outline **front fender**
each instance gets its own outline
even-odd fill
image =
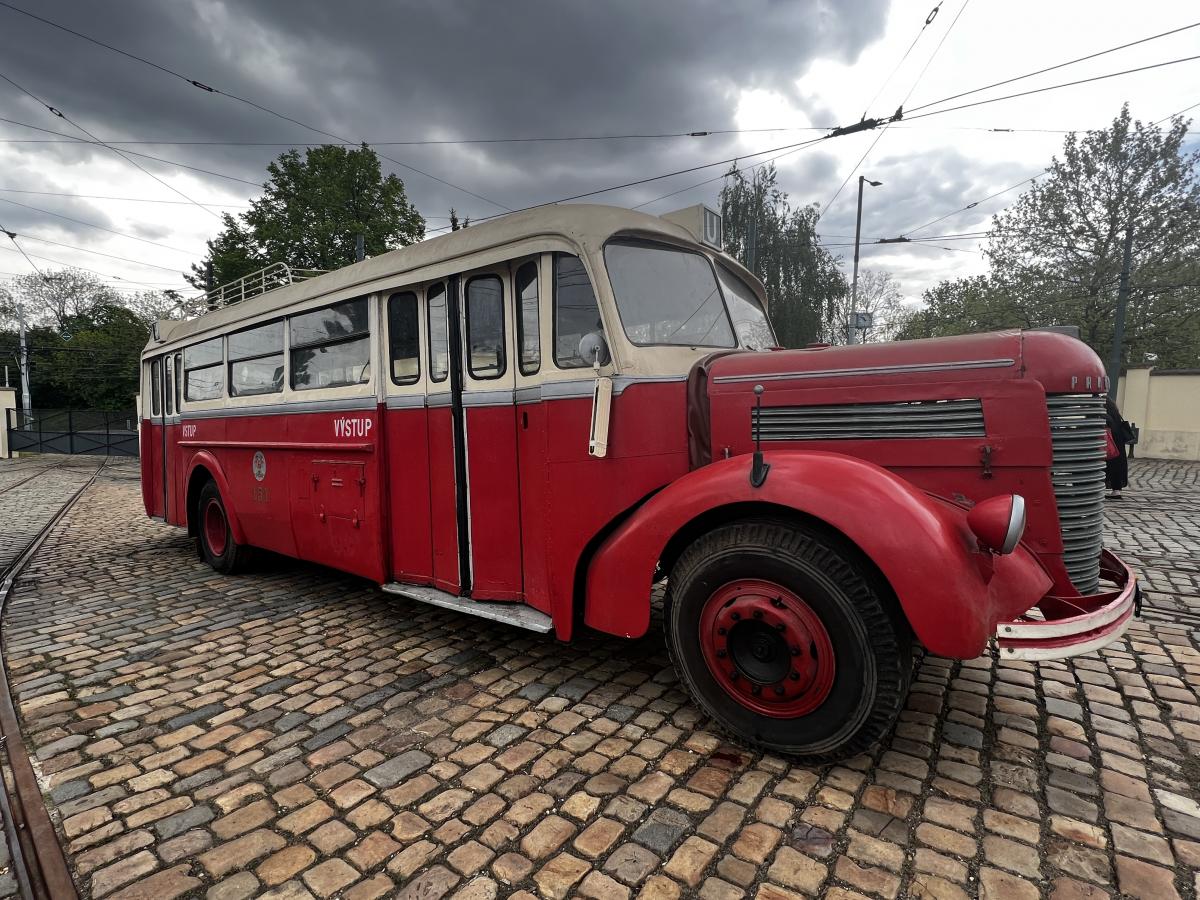
[[[187,478],[185,484],[190,486],[196,469],[202,467],[208,472],[216,483],[224,503],[227,520],[234,540],[243,544],[247,543],[246,537],[239,520],[236,509],[232,501],[232,492],[221,467],[210,451],[202,450],[193,455],[188,467]]]
[[[771,467],[764,485],[756,490],[748,481],[752,458],[746,454],[698,468],[667,486],[643,505],[600,546],[588,569],[585,622],[600,631],[632,637],[644,635],[649,623],[649,598],[654,572],[670,539],[702,515],[736,504],[763,504],[821,521],[853,542],[876,566],[892,588],[917,638],[934,654],[969,659],[981,654],[998,621],[1013,618],[1033,606],[1053,584],[1034,555],[1022,547],[1004,557],[981,551],[966,524],[965,510],[931,497],[885,469],[860,459],[830,452],[789,450],[764,453]]]

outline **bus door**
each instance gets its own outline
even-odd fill
[[[517,446],[517,412],[514,399],[516,366],[513,362],[514,330],[509,269],[507,265],[471,273],[460,278],[460,352],[454,355],[460,374],[467,496],[466,507],[471,595],[480,600],[519,600],[523,598],[520,482]]]
[[[163,372],[164,357],[159,356],[147,360],[149,375],[143,400],[146,415],[141,442],[143,493],[144,504],[148,515],[155,518],[165,518],[165,481],[166,477],[165,460],[165,423],[164,408],[165,400]]]
[[[162,407],[164,413],[161,443],[164,521],[176,524],[183,524],[183,512],[178,507],[180,490],[176,481],[181,477],[178,457],[180,450],[178,446],[180,415],[181,354],[176,353],[163,356]]]
[[[430,344],[429,463],[434,582],[439,588],[485,600],[519,600],[522,596],[520,516],[514,377],[510,364],[512,325],[505,309],[508,293],[508,267],[478,271],[431,286],[426,291]]]

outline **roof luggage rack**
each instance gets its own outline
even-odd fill
[[[189,301],[189,305],[198,310],[199,315],[234,304],[284,286],[302,281],[324,274],[328,270],[298,268],[279,262],[212,289]]]

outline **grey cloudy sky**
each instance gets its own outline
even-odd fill
[[[1191,4],[1161,0],[1130,5],[1096,1],[946,0],[894,78],[888,77],[937,0],[741,0],[562,2],[436,0],[404,3],[285,2],[4,0],[14,5],[328,132],[376,144],[381,153],[468,190],[467,194],[390,162],[433,229],[444,225],[449,206],[474,218],[735,156],[746,156],[820,135],[799,129],[849,124],[863,114],[888,115],[912,90],[907,108],[1195,21]],[[139,165],[187,196],[234,212],[258,191],[265,165],[285,146],[225,146],[215,142],[305,143],[326,139],[320,135],[0,7],[0,71],[104,141],[171,142],[122,147],[220,174],[208,174],[138,157]],[[885,183],[865,198],[863,237],[894,236],[1039,172],[1063,143],[1061,130],[1103,127],[1127,100],[1135,117],[1154,121],[1200,101],[1200,61],[902,123],[881,136],[859,171]],[[5,122],[0,129],[0,225],[19,233],[40,267],[71,264],[139,284],[184,287],[179,274],[200,257],[219,222],[113,152]],[[826,203],[880,133],[870,132],[822,142],[779,158],[780,181],[795,203]],[[977,241],[945,241],[944,246],[864,247],[862,265],[892,271],[910,298],[943,278],[984,271]],[[1199,27],[971,98],[977,99],[1200,54]],[[382,147],[388,141],[635,134],[731,129],[744,133],[704,137]],[[1,80],[0,117],[77,137],[83,133]],[[721,174],[715,167],[601,195],[593,201],[633,207]],[[855,184],[853,179],[821,218],[821,234],[833,246],[854,233]],[[1019,193],[1014,191],[929,229],[927,235],[977,231]],[[645,206],[658,213],[699,202],[716,203],[718,180]],[[7,241],[0,252],[0,280],[29,268]],[[18,191],[137,198],[171,203],[64,197]],[[66,220],[63,216],[143,238],[141,242]]]

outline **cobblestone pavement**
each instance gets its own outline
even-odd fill
[[[0,462],[0,581],[10,566],[67,499],[85,483],[101,462],[94,458],[74,458],[58,456],[41,456]],[[3,819],[0,815],[0,899],[17,893],[18,884],[11,866],[11,855]]]
[[[1200,500],[1200,465],[1136,463],[1134,488],[1111,517],[1116,544],[1168,562],[1151,574],[1153,620],[1138,624],[1112,648],[1062,665],[923,659],[896,733],[872,755],[813,770],[723,741],[680,690],[657,632],[635,643],[591,636],[571,645],[385,596],[370,585],[312,566],[276,559],[243,577],[222,578],[201,564],[181,532],[144,519],[134,469],[106,470],[43,547],[9,602],[5,649],[25,728],[83,895],[108,898],[239,897],[556,897],[853,898],[1195,898],[1200,858],[1200,659],[1192,626],[1169,618],[1197,608],[1195,507]]]

